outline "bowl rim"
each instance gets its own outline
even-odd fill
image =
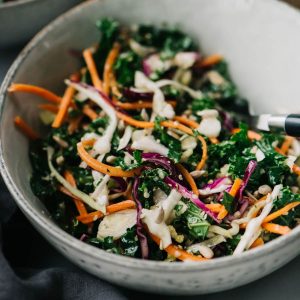
[[[3,8],[7,8],[19,6],[31,3],[31,2],[35,2],[40,1],[42,0],[14,0],[16,1],[5,2],[1,3],[0,6],[0,11]]]
[[[273,251],[300,237],[300,226],[296,227],[292,232],[286,235],[278,237],[265,245],[245,252],[238,256],[227,256],[213,259],[197,264],[190,262],[175,262],[171,263],[163,261],[157,261],[145,260],[118,255],[106,252],[106,251],[85,243],[67,233],[56,224],[35,208],[30,203],[18,188],[13,179],[9,169],[6,165],[3,154],[3,143],[0,138],[0,171],[4,181],[15,201],[31,223],[41,228],[53,239],[62,245],[66,245],[74,250],[79,252],[85,256],[101,261],[117,265],[121,267],[129,267],[133,269],[144,269],[156,271],[172,272],[176,271],[185,272],[195,272],[207,270],[218,269],[225,267],[229,264],[238,264],[255,260],[255,259],[266,255],[270,255]],[[22,65],[28,54],[42,42],[47,38],[47,34],[63,24],[65,19],[70,19],[74,16],[79,14],[82,10],[89,6],[97,5],[101,5],[102,0],[92,0],[80,4],[59,16],[40,31],[26,46],[20,53],[11,66],[4,79],[0,89],[0,125],[4,111],[4,104],[7,99],[7,89],[15,74]],[[278,1],[268,0],[264,1],[270,5],[277,6],[282,10],[290,10],[290,14],[296,10],[286,3]],[[25,3],[37,0],[24,0]],[[300,17],[298,13],[296,15],[299,22]],[[260,0],[254,0],[251,2],[257,2]]]

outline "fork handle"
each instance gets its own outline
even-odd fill
[[[287,116],[285,122],[285,131],[288,135],[296,137],[300,137],[300,114],[291,114]]]
[[[290,114],[288,115],[271,115],[268,121],[268,124],[270,128],[280,129],[284,131],[287,135],[296,137],[300,137],[300,114]]]

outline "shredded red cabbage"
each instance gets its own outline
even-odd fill
[[[137,236],[138,236],[141,248],[141,254],[143,259],[144,259],[148,258],[149,254],[149,249],[147,239],[143,232],[143,225],[141,219],[142,206],[139,200],[138,199],[138,188],[140,180],[137,176],[134,181],[133,188],[133,197],[136,203],[137,209]]]
[[[153,97],[154,94],[151,92],[138,92],[134,90],[129,88],[125,88],[123,91],[123,96],[128,100],[134,101],[145,100],[152,101]]]
[[[80,241],[85,241],[88,237],[88,235],[84,234],[82,234],[80,238]]]
[[[203,211],[208,215],[215,221],[218,223],[219,223],[222,221],[217,218],[217,214],[213,212],[205,206],[205,205],[199,198],[186,188],[171,178],[167,176],[164,180],[165,182],[173,188],[177,190],[184,198],[188,198],[189,199]]]
[[[100,94],[103,99],[110,105],[114,107],[115,107],[114,103],[112,101],[106,94],[94,87],[85,83],[81,82],[77,82],[73,80],[71,80],[71,82],[77,84],[83,88],[88,89],[86,90],[91,90],[92,92]]]
[[[206,184],[206,185],[202,187],[202,189],[206,189],[207,188],[212,189],[217,187],[222,184],[223,184],[223,182],[227,179],[229,178],[226,177],[223,177],[215,179],[212,183],[208,184]]]
[[[94,87],[85,83],[81,82],[77,82],[73,80],[71,80],[71,82],[79,85],[84,88],[92,91],[92,92],[100,94],[100,95],[104,100],[106,102],[117,110],[123,113],[124,114],[128,115],[128,113],[124,110],[120,109],[106,94]]]
[[[121,193],[126,191],[127,187],[128,186],[126,181],[121,177],[111,177],[111,179],[112,179],[117,183],[117,187],[115,187],[112,189],[113,193]]]
[[[257,165],[257,162],[253,160],[251,160],[248,165],[245,171],[245,173],[243,179],[243,183],[239,190],[237,198],[240,204],[240,207],[238,211],[242,214],[243,214],[249,205],[249,202],[247,198],[243,198],[243,192],[245,189],[251,176],[255,170]],[[230,221],[234,219],[234,217],[232,216],[228,216],[228,220]],[[236,208],[238,204],[239,203],[236,203]]]
[[[216,199],[217,202],[219,202],[223,199],[224,193],[225,192],[220,192],[222,193],[219,193]],[[226,189],[225,191],[227,191]]]
[[[239,211],[242,216],[246,210],[247,209],[249,205],[249,201],[248,198],[244,197],[241,203],[241,205],[238,211]]]
[[[167,170],[171,175],[176,176],[178,173],[173,162],[168,158],[162,155],[157,153],[150,152],[148,153],[142,153],[142,157],[144,161],[154,164],[154,165],[159,166]]]
[[[242,195],[244,190],[246,187],[251,176],[255,170],[257,165],[257,162],[253,160],[251,160],[248,165],[245,171],[245,173],[243,179],[243,185],[240,187],[239,192],[239,199],[242,199]]]
[[[239,209],[236,211],[239,211],[241,216],[242,216],[248,207],[249,206],[249,202],[248,198],[244,197],[243,196],[243,200],[241,201]],[[226,219],[231,222],[232,221],[240,217],[236,217],[232,214],[231,214],[227,216]]]
[[[148,62],[148,58],[147,56],[144,60],[143,58],[142,65],[143,72],[146,76],[150,76],[152,72],[151,66],[150,66]]]
[[[218,110],[219,113],[223,120],[223,123],[222,123],[225,128],[230,131],[234,128],[232,119],[229,113],[226,112],[222,110]]]

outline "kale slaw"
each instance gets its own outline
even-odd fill
[[[227,255],[239,255],[246,250],[260,246],[281,235],[289,233],[299,223],[300,201],[297,159],[300,154],[299,143],[296,139],[280,135],[253,131],[243,121],[243,116],[249,114],[247,101],[241,98],[229,74],[227,64],[219,54],[203,57],[193,39],[176,28],[142,25],[128,28],[111,19],[103,19],[97,24],[101,32],[100,44],[84,50],[82,57],[82,68],[65,80],[67,86],[63,98],[43,88],[24,84],[12,84],[9,92],[26,92],[38,95],[49,101],[40,105],[42,122],[50,128],[48,136],[41,136],[28,126],[20,116],[16,117],[15,123],[31,140],[29,152],[33,170],[31,187],[35,195],[43,201],[56,222],[66,231],[85,242],[110,252],[145,259],[173,261],[201,261]]]

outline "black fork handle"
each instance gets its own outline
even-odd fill
[[[300,114],[290,114],[286,117],[285,122],[285,131],[287,134],[288,135],[296,137],[300,137]]]
[[[271,130],[280,130],[287,134],[287,135],[295,137],[300,137],[300,114],[291,114],[287,115],[270,115],[270,116],[268,120],[268,125]]]

